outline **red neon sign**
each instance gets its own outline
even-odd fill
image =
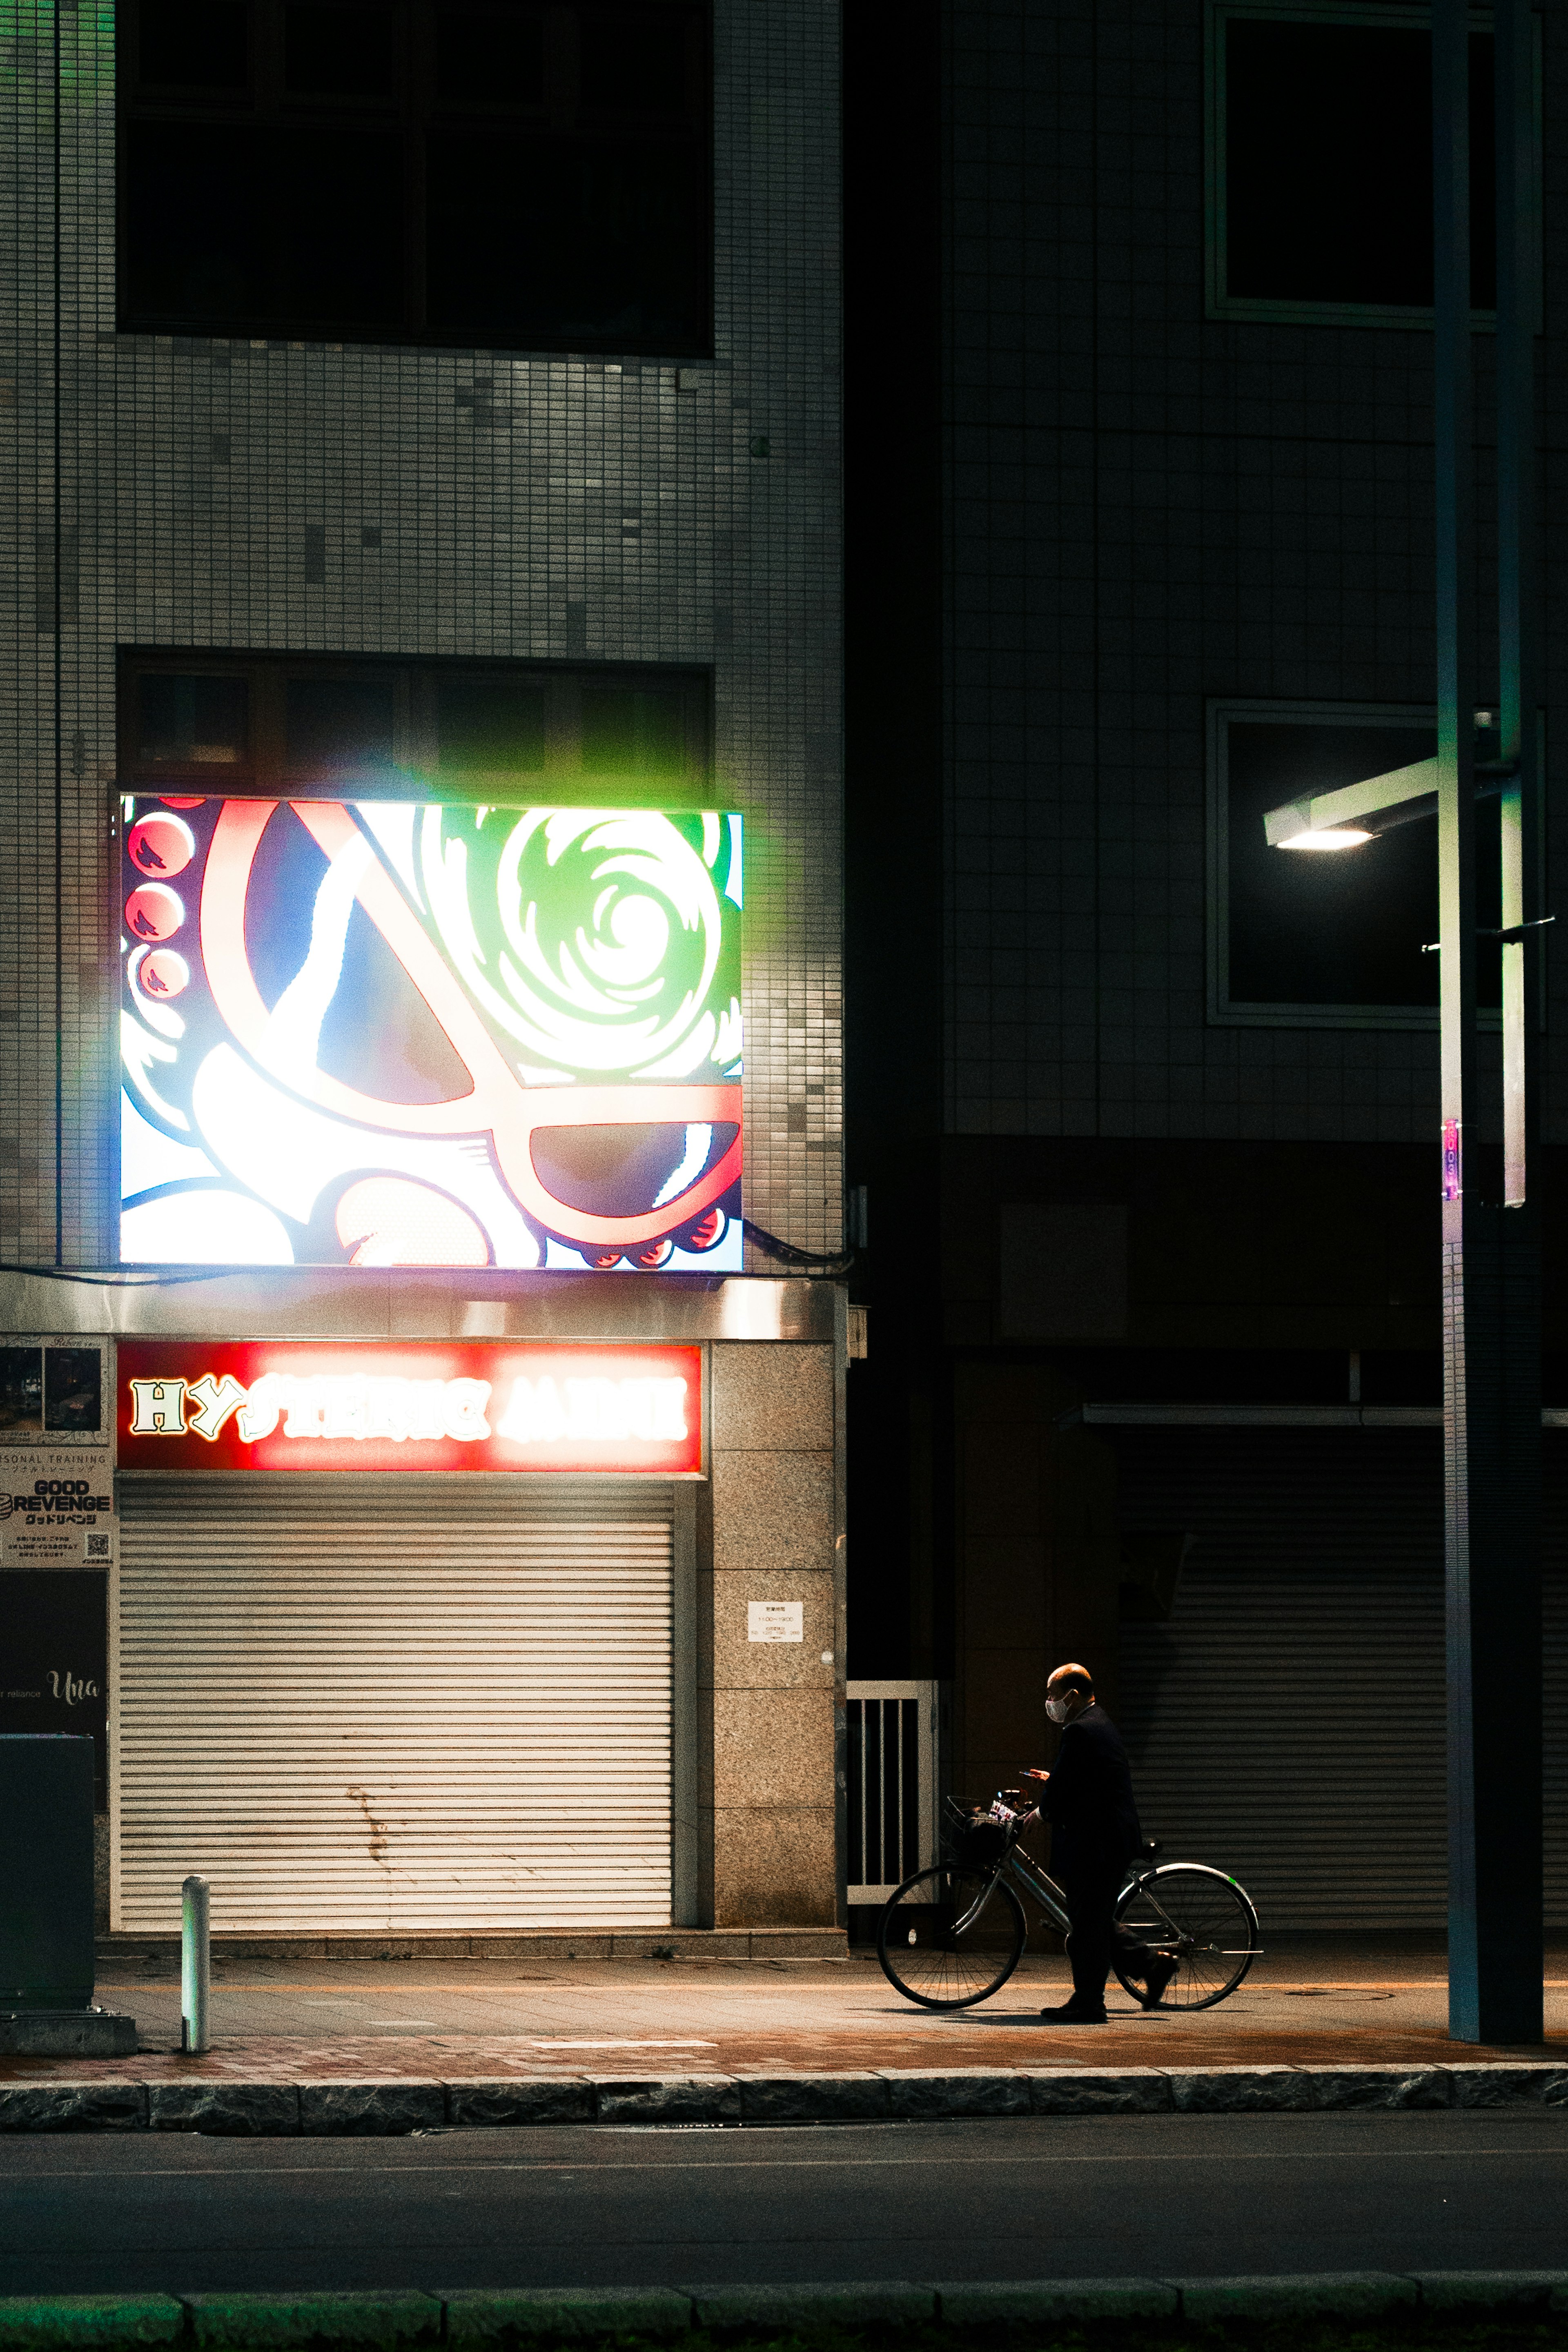
[[[545,1347],[522,1343],[364,1343],[216,1342],[191,1339],[120,1344],[118,1384],[119,1462],[130,1470],[595,1471],[689,1476],[702,1470],[701,1349],[694,1346]]]

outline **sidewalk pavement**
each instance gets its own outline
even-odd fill
[[[670,1931],[674,1959],[264,1959],[215,1956],[211,2052],[199,2058],[179,2053],[180,1988],[176,1952],[119,1955],[100,1960],[98,2001],[137,2019],[140,2054],[118,2059],[0,2057],[0,2084],[227,2081],[283,2084],[347,2080],[819,2074],[899,2071],[1323,2067],[1433,2068],[1496,2057],[1548,2059],[1568,2068],[1568,1944],[1548,1958],[1546,2042],[1506,2051],[1452,2042],[1447,2033],[1444,1957],[1430,1945],[1275,1941],[1235,1996],[1212,2011],[1143,2013],[1111,1986],[1110,2019],[1103,2028],[1050,2026],[1037,2012],[1069,1989],[1064,1958],[1029,1953],[1003,1991],[977,2010],[946,2013],[918,2011],[892,1990],[870,1954],[855,1948],[839,1959],[717,1959],[682,1951],[679,1931]]]

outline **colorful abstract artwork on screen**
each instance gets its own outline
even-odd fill
[[[741,1265],[741,817],[729,813],[140,796],[123,802],[121,949],[123,968],[121,1260],[138,1265],[484,1266],[629,1273],[721,1271]]]

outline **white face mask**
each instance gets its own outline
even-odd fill
[[[1065,1697],[1054,1697],[1046,1699],[1045,1706],[1048,1719],[1055,1725],[1064,1724],[1068,1718],[1068,1699]]]

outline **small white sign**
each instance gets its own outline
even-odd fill
[[[748,1602],[748,1638],[751,1643],[799,1643],[804,1640],[804,1604],[800,1601],[753,1601]]]

